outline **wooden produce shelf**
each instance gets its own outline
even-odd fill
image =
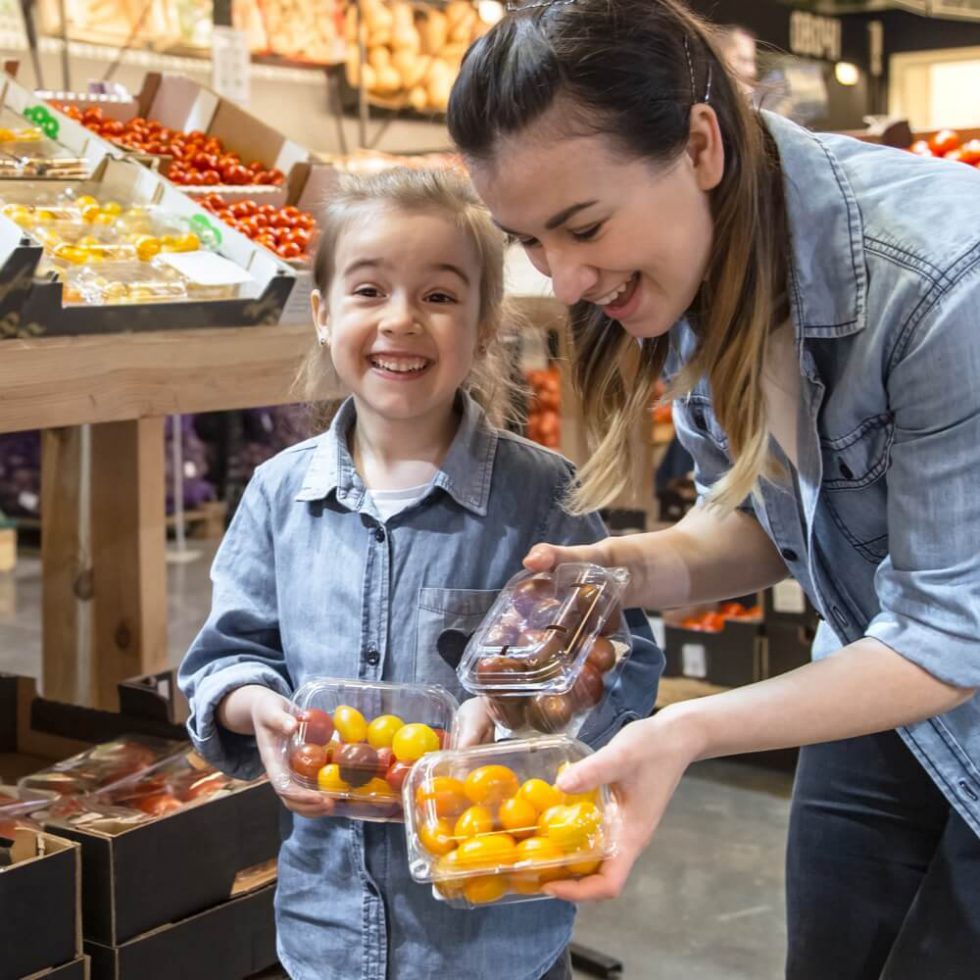
[[[166,536],[163,432],[165,415],[275,405],[297,400],[293,382],[314,338],[310,327],[253,326],[0,341],[0,432],[44,429],[42,446],[43,684],[47,698],[115,709],[117,682],[128,677],[156,672],[166,666]],[[88,513],[83,514],[81,428],[91,423]],[[80,685],[85,675],[91,680],[84,691]],[[337,394],[324,388],[318,398]]]
[[[662,677],[660,680],[656,705],[658,709],[673,704],[688,700],[726,692],[729,688],[694,679],[682,677]]]

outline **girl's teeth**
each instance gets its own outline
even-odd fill
[[[388,371],[399,373],[406,373],[422,370],[426,365],[425,359],[403,360],[396,361],[379,358],[374,358],[373,362],[375,366]]]

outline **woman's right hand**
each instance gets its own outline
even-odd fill
[[[288,809],[304,817],[313,819],[330,815],[333,809],[333,803],[316,791],[301,786],[295,782],[288,767],[285,754],[282,749],[283,741],[288,741],[298,726],[298,721],[289,709],[289,701],[275,691],[264,689],[253,693],[250,706],[250,715],[258,749],[262,762],[274,790]]]

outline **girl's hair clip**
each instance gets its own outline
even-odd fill
[[[692,105],[697,104],[696,85],[693,61],[687,36],[684,36],[684,48],[689,71]],[[706,87],[704,97],[699,101],[705,104],[710,104],[710,100],[712,83],[712,66],[709,60],[707,68],[707,74]],[[573,2],[573,0],[566,0],[566,2]]]
[[[509,0],[506,4],[506,10],[509,12],[517,12],[526,10],[546,7],[567,5],[576,2],[576,0],[537,0],[537,2],[513,2],[513,0]]]

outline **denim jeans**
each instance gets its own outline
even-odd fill
[[[792,806],[787,859],[788,980],[973,980],[980,975],[980,840],[957,813],[897,734],[890,732],[804,748],[801,752]]]

